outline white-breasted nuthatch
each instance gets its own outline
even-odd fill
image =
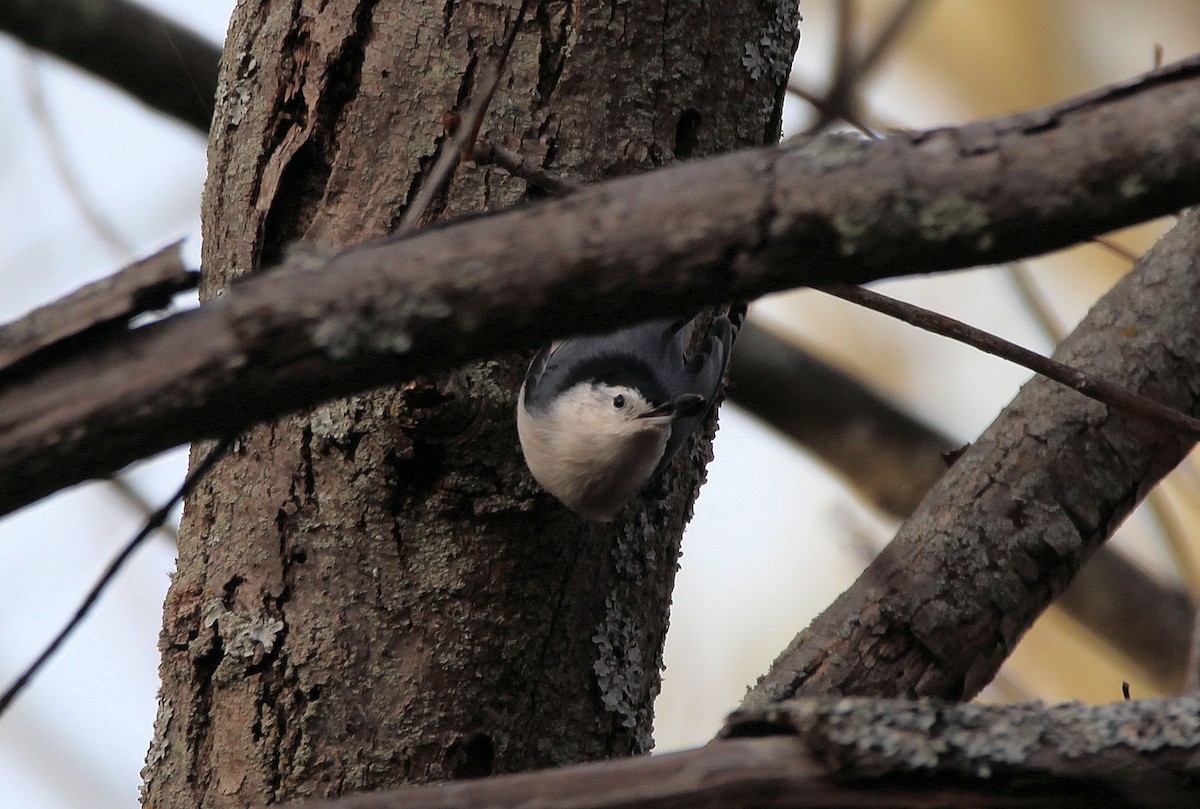
[[[657,319],[602,335],[573,337],[550,344],[536,355],[527,373],[517,404],[518,433],[527,465],[538,483],[570,508],[588,519],[607,521],[664,468],[711,409],[724,375],[745,307],[715,318],[707,341],[690,361],[684,355],[689,338],[688,319]]]

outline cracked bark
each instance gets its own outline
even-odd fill
[[[1071,582],[1073,575],[1157,481],[1184,457],[1195,443],[1105,407],[1053,382],[1035,377],[942,478],[889,545],[844,594],[795,639],[742,703],[749,708],[798,695],[915,696],[968,699],[986,684],[1036,616]],[[1200,319],[1195,318],[1200,292],[1200,211],[1193,209],[1101,300],[1055,353],[1056,359],[1100,375],[1187,413],[1195,413],[1200,399]]]
[[[187,504],[178,566],[165,608],[160,714],[146,772],[146,804],[156,806],[241,806],[621,755],[646,749],[679,538],[709,450],[707,438],[695,444],[668,479],[613,526],[586,525],[535,489],[520,460],[510,413],[527,356],[477,364],[330,404],[247,432],[233,454]],[[313,2],[239,4],[224,53],[204,207],[204,298],[216,297],[234,279],[279,259],[284,245],[296,238],[337,245],[383,236],[398,221],[436,152],[443,112],[463,102],[513,17],[515,5]],[[626,6],[542,2],[522,27],[484,129],[556,169],[588,181],[650,168],[673,160],[677,122],[686,109],[705,111],[690,148],[700,155],[764,143],[776,136],[786,67],[751,72],[743,63],[744,43],[779,35],[776,7],[681,3]],[[513,205],[525,197],[522,181],[468,167],[458,172],[436,213],[444,218]],[[259,407],[251,388],[238,406]]]

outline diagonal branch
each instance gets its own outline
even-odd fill
[[[569,197],[420,233],[408,239],[347,249],[326,259],[297,255],[290,266],[240,283],[224,298],[193,311],[90,344],[59,362],[27,371],[0,389],[0,514],[66,485],[111,472],[131,461],[195,438],[223,435],[289,410],[569,333],[607,328],[646,317],[686,311],[708,302],[753,298],[772,291],[828,281],[860,282],[904,272],[928,272],[998,262],[1066,246],[1080,239],[1176,210],[1200,197],[1200,57],[1129,83],[1031,113],[949,129],[868,142],[842,136],[817,139],[802,148],[754,150],[594,186]]]
[[[960,445],[900,410],[862,382],[808,354],[750,321],[741,330],[730,372],[729,400],[815,454],[874,506],[898,518],[907,518],[947,470],[946,457]],[[1165,694],[1178,691],[1187,666],[1194,611],[1185,591],[1159,583],[1113,548],[1104,546],[1080,569],[1070,587],[1053,603],[1140,667]]]
[[[88,285],[65,297],[35,310],[17,321],[0,327],[0,379],[19,362],[27,362],[35,355],[52,347],[62,351],[65,341],[77,341],[90,336],[96,330],[117,326],[123,328],[133,317],[168,305],[175,294],[195,288],[199,274],[186,269],[180,259],[178,242],[142,260],[133,263],[117,274]]]
[[[752,707],[799,694],[830,694],[969,698],[987,683],[1027,628],[1152,486],[1184,457],[1194,442],[1106,408],[1048,380],[1036,377],[954,466],[854,585],[797,637],[743,702]],[[1056,358],[1186,412],[1195,412],[1200,398],[1200,321],[1195,316],[1200,294],[1200,211],[1189,212],[1090,313],[1056,353]]]

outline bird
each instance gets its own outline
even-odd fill
[[[686,355],[692,318],[660,318],[639,323],[604,334],[576,336],[552,342],[541,349],[530,364],[517,400],[517,428],[527,467],[540,485],[574,512],[593,521],[610,522],[637,493],[662,472],[687,439],[705,419],[715,403],[745,311],[742,305],[714,318],[702,348],[689,360]]]

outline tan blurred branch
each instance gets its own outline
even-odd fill
[[[949,465],[945,456],[959,448],[958,444],[903,411],[857,379],[783,340],[751,320],[740,332],[731,369],[729,399],[820,457],[871,503],[897,518],[908,517]]]

